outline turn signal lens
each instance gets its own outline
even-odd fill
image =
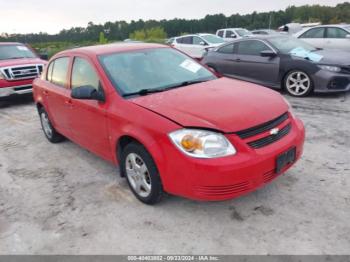
[[[198,158],[214,158],[226,156],[231,155],[235,155],[236,151],[232,144],[229,142],[225,136],[219,133],[205,130],[193,129],[182,129],[168,134],[173,143],[183,152],[187,155]]]
[[[197,150],[201,150],[202,148],[202,144],[200,140],[201,139],[196,138],[192,135],[188,134],[190,135],[186,135],[182,138],[181,143],[182,146],[186,151],[191,152],[195,151],[197,148]]]

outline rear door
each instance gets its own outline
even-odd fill
[[[324,27],[319,27],[315,28],[312,28],[303,33],[299,38],[305,41],[318,48],[325,48],[326,46],[326,41],[325,37],[326,31]]]
[[[73,97],[71,103],[72,105],[69,120],[69,124],[72,130],[73,140],[84,147],[106,159],[111,159],[111,150],[109,142],[106,116],[107,104],[106,102],[101,102],[94,100],[87,100],[73,99]],[[70,80],[72,89],[83,86],[91,86],[98,90],[104,90],[97,72],[94,68],[93,63],[86,57],[76,56],[73,61]]]
[[[70,111],[69,98],[70,100],[70,91],[68,87],[68,75],[69,69],[70,57],[60,57],[50,62],[48,68],[46,78],[46,87],[43,91],[43,95],[45,102],[50,119],[54,124],[55,128],[64,135],[69,137],[71,135],[68,118]]]
[[[260,55],[262,51],[275,51],[264,42],[260,40],[245,40],[237,42],[236,48],[234,52],[236,53],[235,60],[232,66],[232,72],[241,78],[248,79],[255,82],[271,85],[275,85],[278,81],[280,63],[280,59],[276,53],[276,57],[264,57]]]
[[[345,30],[341,28],[333,27],[328,27],[326,30],[326,39],[325,48],[332,49],[336,49],[341,50],[350,51],[350,39],[346,36],[350,34],[350,33]]]

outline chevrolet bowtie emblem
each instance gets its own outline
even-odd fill
[[[273,135],[277,135],[279,133],[280,129],[278,128],[274,128],[270,130],[270,134]]]

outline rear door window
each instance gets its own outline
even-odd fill
[[[325,32],[325,28],[314,28],[312,29],[311,29],[307,31],[303,34],[302,34],[300,38],[324,38]]]
[[[67,85],[67,78],[69,62],[69,58],[67,57],[61,57],[63,58],[58,58],[51,62],[48,72],[48,76],[47,80],[58,86],[66,87]],[[51,68],[52,65],[52,70]]]
[[[191,44],[189,45],[193,44],[193,37],[191,36],[186,36],[188,37],[184,37],[182,38],[182,42],[180,43],[185,44]]]

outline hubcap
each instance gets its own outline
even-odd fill
[[[138,155],[134,153],[131,153],[127,156],[125,166],[126,166],[126,170],[127,178],[130,184],[134,190],[139,196],[143,197],[147,197],[150,195],[151,191],[151,178],[147,167],[145,163],[142,158]]]
[[[286,81],[286,87],[291,94],[298,96],[300,96],[306,93],[307,93],[310,88],[311,84],[310,78],[305,73],[301,72],[292,72],[288,77]]]
[[[50,138],[52,137],[52,128],[50,124],[49,120],[46,113],[42,112],[44,113],[41,113],[41,120],[43,128],[44,131],[46,135]]]

